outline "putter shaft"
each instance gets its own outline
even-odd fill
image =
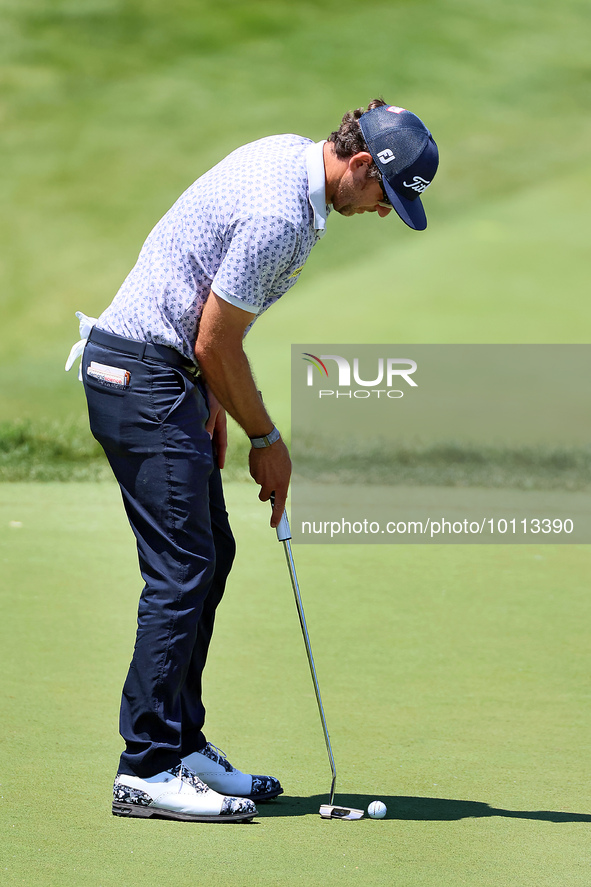
[[[291,535],[287,515],[285,511],[277,530],[278,539],[283,542],[301,627],[312,678],[330,764],[332,776],[329,804],[333,806],[336,782],[336,769],[326,721],[315,666],[301,597],[290,543]]]

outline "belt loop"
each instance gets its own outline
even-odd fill
[[[146,342],[137,343],[142,345],[139,352],[137,356],[139,360],[143,360],[146,348]]]

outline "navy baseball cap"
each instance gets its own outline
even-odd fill
[[[365,112],[358,120],[369,151],[381,174],[385,195],[401,219],[410,227],[417,230],[424,230],[428,224],[420,196],[430,184],[437,170],[439,159],[437,146],[431,134],[419,117],[404,108],[384,105]]]

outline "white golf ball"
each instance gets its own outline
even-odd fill
[[[370,818],[377,819],[382,819],[386,816],[387,808],[385,804],[381,801],[375,800],[369,804],[368,809],[368,814]]]

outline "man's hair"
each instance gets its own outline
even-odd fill
[[[368,104],[367,109],[361,108],[346,113],[343,117],[339,129],[331,133],[327,141],[333,143],[335,152],[339,159],[346,159],[360,152],[368,151],[368,147],[363,136],[359,123],[359,118],[367,111],[387,105],[383,99],[374,99]],[[381,173],[373,162],[368,169],[368,177],[378,179]]]

